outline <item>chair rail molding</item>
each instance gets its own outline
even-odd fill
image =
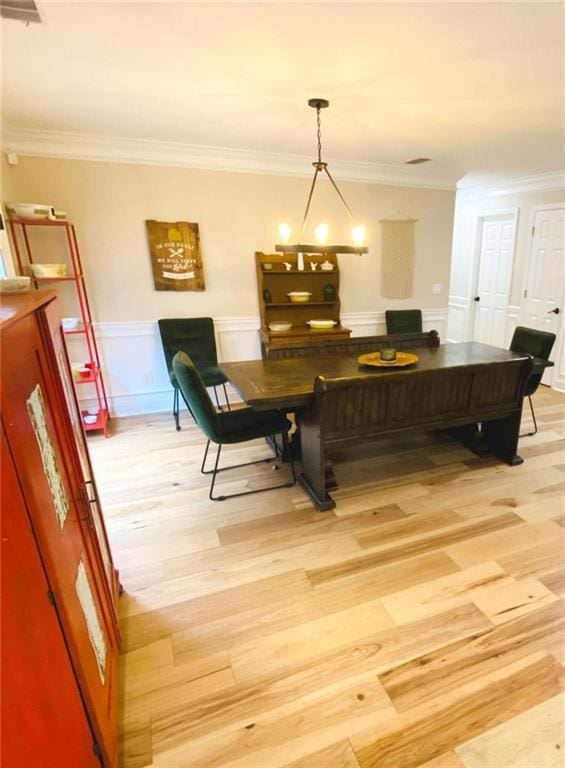
[[[106,380],[111,411],[114,416],[124,416],[172,410],[172,390],[165,364],[157,322],[150,320],[132,321],[99,322],[94,324],[102,361],[107,374]],[[229,361],[260,359],[260,318],[256,316],[214,317],[219,360]],[[356,336],[385,333],[385,311],[342,313],[342,323],[351,328]],[[423,310],[424,330],[436,329],[443,340],[445,336],[447,321],[447,308]],[[67,336],[71,359],[76,345],[77,355],[80,354],[79,340],[72,336]],[[230,387],[229,396],[231,402],[239,399],[234,390]],[[81,391],[81,401],[88,404],[89,396]]]

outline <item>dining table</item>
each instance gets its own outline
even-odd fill
[[[414,349],[418,361],[405,367],[388,366],[370,367],[360,363],[356,354],[320,356],[309,358],[272,360],[267,359],[221,363],[220,367],[247,406],[259,411],[275,409],[294,413],[298,432],[292,443],[301,455],[303,469],[299,480],[319,509],[329,509],[336,505],[327,491],[337,485],[329,468],[327,449],[337,444],[377,438],[407,430],[442,430],[482,455],[491,454],[512,465],[523,463],[517,452],[524,386],[529,376],[553,364],[549,361],[474,341],[442,344],[437,347]],[[333,409],[323,406],[332,396],[335,401]],[[338,386],[341,392],[330,394]]]

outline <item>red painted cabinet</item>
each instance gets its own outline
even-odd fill
[[[2,424],[5,435],[2,445],[2,468],[11,466],[17,477],[17,489],[2,502],[2,555],[8,553],[2,569],[3,592],[10,584],[11,615],[3,632],[2,708],[9,734],[19,711],[34,706],[42,726],[32,738],[22,730],[18,741],[40,739],[43,732],[55,735],[50,747],[53,763],[40,751],[42,767],[100,765],[115,768],[117,751],[117,677],[119,642],[116,606],[117,582],[80,422],[76,422],[78,412],[62,343],[55,294],[37,291],[5,301],[1,311],[1,384]],[[43,685],[33,669],[41,652],[35,646],[40,643],[53,649],[50,675]],[[25,538],[25,530],[29,533],[27,545],[31,566],[24,580],[21,575],[23,548],[16,557],[11,553],[18,536]],[[9,739],[1,765],[26,767]],[[59,667],[69,673],[64,686],[57,691]],[[45,619],[45,602],[36,597],[42,593],[48,598],[51,619]],[[68,754],[71,743],[78,756],[73,763]],[[56,704],[57,696],[65,698],[63,706]],[[11,535],[4,538],[6,525]],[[75,713],[69,719],[67,709]]]

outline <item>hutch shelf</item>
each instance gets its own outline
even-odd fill
[[[34,220],[10,218],[8,224],[20,274],[30,274],[36,288],[41,287],[54,286],[58,283],[75,284],[80,317],[80,327],[75,330],[64,330],[64,336],[72,338],[83,338],[86,344],[87,358],[85,362],[92,372],[86,377],[74,378],[75,385],[80,386],[87,384],[93,384],[98,411],[94,423],[83,422],[84,430],[89,431],[103,430],[105,437],[109,436],[108,428],[109,410],[104,380],[100,364],[100,359],[93,326],[89,301],[84,278],[76,234],[74,225],[66,220]],[[67,248],[70,259],[71,275],[57,277],[34,277],[31,273],[31,265],[40,262],[33,257],[28,228],[58,228],[64,231]],[[89,415],[87,408],[82,411],[83,418]]]
[[[304,254],[304,271],[298,271],[298,254],[268,254],[261,252],[255,252],[261,324],[261,342],[263,357],[267,356],[270,349],[274,346],[294,341],[322,341],[328,339],[345,339],[350,337],[351,331],[340,324],[339,267],[336,254],[322,252],[318,253]],[[322,330],[311,330],[306,321],[318,319],[332,320],[338,322],[333,328]],[[306,291],[312,294],[310,301],[303,303],[292,303],[287,294],[294,291]],[[274,332],[269,329],[269,323],[280,321],[292,323],[291,330],[283,332]],[[321,270],[322,262],[329,262],[334,266],[331,271]],[[314,271],[310,266],[313,262],[318,266]],[[291,270],[286,270],[285,263],[291,264]]]

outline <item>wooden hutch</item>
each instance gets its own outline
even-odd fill
[[[339,268],[336,254],[322,253],[304,253],[304,271],[297,270],[298,254],[289,254],[255,252],[261,324],[261,344],[264,357],[271,347],[295,341],[322,341],[328,339],[347,339],[352,332],[344,327],[340,323]],[[307,321],[316,319],[332,320],[338,322],[332,329],[314,330],[307,325]],[[292,303],[287,294],[294,291],[306,291],[312,294],[310,301],[303,303]],[[274,332],[269,329],[269,323],[278,322],[292,322],[292,328],[288,331]],[[321,266],[324,262],[332,264],[333,270],[322,270]],[[310,266],[313,262],[318,266],[314,271]],[[292,265],[289,271],[285,266],[285,262]]]

